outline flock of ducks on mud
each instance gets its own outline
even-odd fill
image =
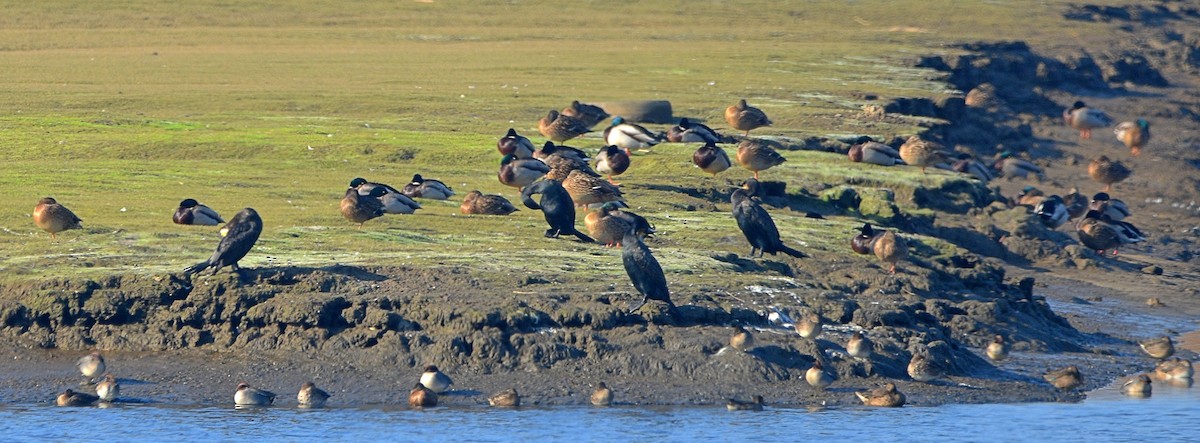
[[[540,149],[512,128],[496,142],[501,159],[496,179],[519,190],[525,207],[543,211],[548,226],[545,237],[573,236],[582,241],[622,247],[623,266],[643,300],[630,304],[630,313],[638,310],[649,300],[664,301],[672,318],[678,318],[661,266],[642,240],[656,231],[646,219],[630,211],[616,178],[632,166],[632,151],[647,151],[661,142],[702,143],[691,159],[699,169],[715,176],[736,163],[754,174],[731,194],[732,214],[751,247],[751,256],[780,253],[799,258],[806,255],[784,244],[775,223],[760,202],[763,193],[758,174],[786,161],[769,143],[748,137],[751,130],[773,124],[763,111],[740,100],[725,110],[725,119],[733,129],[745,132],[733,160],[719,144],[734,140],[698,122],[684,118],[664,133],[656,133],[617,116],[603,132],[604,145],[596,156],[594,170],[588,152],[560,144],[592,131],[592,127],[611,116],[601,108],[576,101],[560,112],[552,110],[538,122],[539,131],[547,140]],[[1089,176],[1106,187],[1089,200],[1075,191],[1065,197],[1045,196],[1030,186],[1012,201],[1027,206],[1048,226],[1055,229],[1074,217],[1080,242],[1101,253],[1144,240],[1142,233],[1123,219],[1130,214],[1123,202],[1110,196],[1112,185],[1129,177],[1131,171],[1121,163],[1100,155],[1089,164]],[[1003,151],[989,167],[966,155],[953,156],[936,143],[913,135],[897,149],[863,136],[848,151],[849,160],[884,166],[905,165],[953,170],[987,182],[998,173],[1010,177],[1042,176],[1040,167]],[[422,208],[416,199],[448,200],[457,194],[448,185],[416,174],[401,190],[360,178],[351,180],[339,207],[343,217],[361,227],[368,221],[388,214],[411,214]],[[262,220],[253,208],[244,209],[227,222],[215,211],[191,198],[182,201],[173,217],[174,223],[190,225],[223,225],[219,245],[211,257],[184,270],[189,276],[213,267],[212,274],[227,266],[238,272],[238,261],[248,253],[262,232]],[[853,252],[876,255],[893,272],[907,254],[905,242],[895,233],[865,224],[849,242]],[[82,227],[80,218],[48,196],[37,204],[33,216],[36,225],[56,238],[59,232]],[[408,397],[412,406],[434,406],[450,379],[430,365]],[[1111,117],[1078,101],[1063,113],[1064,122],[1090,139],[1092,129],[1112,125]],[[459,208],[463,214],[508,215],[518,208],[502,196],[470,191]],[[111,374],[96,384],[97,395],[67,390],[58,397],[59,405],[83,405],[115,399],[120,389]],[[1116,126],[1115,135],[1137,157],[1150,138],[1149,123],[1141,119]],[[906,398],[891,382],[882,387],[856,393],[865,405],[901,406]],[[1153,375],[1160,380],[1191,380],[1192,364],[1184,359],[1161,360]],[[926,354],[916,353],[908,367],[909,376],[918,381],[933,381],[943,376]],[[235,403],[239,405],[270,405],[276,394],[242,384],[236,388]],[[1075,366],[1046,373],[1045,379],[1059,389],[1074,389],[1083,377]],[[307,382],[297,395],[301,406],[319,407],[330,395]],[[868,360],[872,348],[868,339],[856,332],[845,346],[852,357]],[[103,358],[95,352],[79,361],[80,371],[90,379],[104,372]],[[834,380],[818,360],[804,379],[821,390]],[[807,338],[820,334],[820,317],[796,322],[796,331]],[[514,389],[489,397],[490,405],[517,406],[521,399]],[[998,335],[985,354],[995,362],[1006,358],[1008,344]],[[1162,337],[1168,350],[1162,351],[1158,342],[1141,344],[1152,357],[1166,359],[1173,351],[1169,337]],[[1125,384],[1125,392],[1150,394],[1149,377],[1142,375]],[[743,351],[754,341],[747,330],[738,327],[729,345]],[[761,395],[748,402],[729,400],[729,409],[762,409]],[[601,382],[592,402],[610,404],[613,393]],[[592,208],[585,218],[586,233],[576,228],[576,209],[581,207]],[[966,96],[968,105],[979,96],[974,90]]]

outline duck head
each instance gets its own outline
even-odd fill
[[[186,199],[185,199],[180,202],[179,206],[183,208],[192,208],[198,206],[199,203],[195,200],[190,198]]]

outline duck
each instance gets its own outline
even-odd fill
[[[508,154],[503,157],[501,161],[501,165],[497,175],[499,182],[505,185],[520,189],[533,183],[544,176],[550,171],[550,167],[541,161],[536,159],[518,159],[514,154]]]
[[[614,216],[622,220],[634,229],[634,231],[638,238],[644,239],[657,233],[656,228],[644,217],[635,213],[615,202],[606,203],[610,206],[610,215]]]
[[[950,170],[965,174],[985,184],[993,180],[995,176],[990,168],[983,163],[975,159],[969,154],[963,153],[958,155],[956,160],[950,166]]]
[[[613,391],[603,382],[599,382],[597,386],[590,397],[591,404],[595,406],[611,406],[613,399]]]
[[[83,384],[92,384],[95,378],[105,373],[106,367],[106,361],[102,354],[98,351],[94,351],[76,360],[76,365],[85,380]]]
[[[870,136],[861,136],[853,143],[848,152],[848,156],[851,162],[859,162],[873,164],[883,166],[891,166],[900,164],[904,164],[897,150],[885,144],[876,142]]]
[[[676,143],[697,143],[714,144],[723,141],[724,137],[711,128],[703,124],[694,122],[686,118],[681,118],[679,123],[668,130],[667,135],[667,140]]]
[[[900,157],[907,165],[919,167],[924,175],[927,167],[946,160],[950,157],[943,149],[941,145],[932,141],[923,139],[917,135],[913,135],[899,148],[898,152]]]
[[[754,179],[744,181],[742,187],[737,189],[731,194],[732,214],[738,226],[751,246],[750,254],[753,258],[756,252],[760,258],[765,253],[775,254],[781,252],[796,258],[806,257],[803,253],[783,244],[778,229],[769,213],[752,197],[758,193],[759,183]]]
[[[747,139],[740,142],[737,149],[736,158],[737,162],[744,168],[753,172],[755,181],[759,179],[759,172],[763,171],[786,162],[786,158],[779,154],[775,149],[760,141]]]
[[[914,353],[907,367],[907,374],[914,380],[920,382],[931,382],[944,376],[943,372],[925,353]]]
[[[906,242],[892,231],[888,230],[881,233],[873,243],[872,249],[878,259],[888,264],[890,274],[895,274],[898,262],[907,258],[907,247]]]
[[[297,394],[297,399],[299,407],[304,408],[322,408],[331,396],[325,391],[319,388],[311,381],[303,383]]]
[[[762,411],[764,406],[764,401],[762,395],[755,395],[751,401],[742,401],[732,398],[728,399],[726,406],[729,411]]]
[[[1145,240],[1144,235],[1134,226],[1128,222],[1114,221],[1097,211],[1089,210],[1085,216],[1076,225],[1078,239],[1084,245],[1103,256],[1105,250],[1111,250],[1115,256],[1118,248],[1124,245],[1138,243]]]
[[[414,174],[411,181],[403,187],[402,193],[406,196],[412,198],[423,198],[435,200],[446,200],[455,195],[453,190],[442,182],[438,180],[425,178],[420,174]]]
[[[428,365],[424,367],[423,372],[420,378],[420,383],[431,390],[438,394],[445,393],[453,383],[450,377],[439,370],[437,366],[433,365]]]
[[[622,174],[630,167],[631,161],[629,149],[614,145],[610,145],[601,149],[597,156],[596,171],[602,174],[607,175],[609,182],[615,185],[619,185],[612,177]]]
[[[1031,175],[1040,180],[1044,179],[1044,172],[1042,168],[1029,161],[1018,158],[1014,156],[1008,150],[1000,153],[993,165],[993,169],[999,172],[1007,180],[1011,180],[1015,178],[1028,179]]]
[[[340,213],[348,220],[359,225],[360,229],[365,222],[375,218],[381,217],[386,213],[381,198],[387,194],[387,190],[382,187],[373,188],[367,195],[361,195],[359,190],[354,187],[349,187],[345,193],[343,198],[340,203]]]
[[[906,397],[902,392],[898,391],[894,383],[888,382],[882,387],[867,391],[859,391],[854,393],[864,405],[876,407],[902,407],[906,402]]]
[[[1001,105],[1002,101],[998,98],[995,86],[990,83],[983,83],[969,90],[964,99],[965,105],[969,107],[988,108]]]
[[[1151,396],[1152,390],[1152,383],[1149,377],[1145,374],[1138,374],[1127,381],[1123,384],[1121,390],[1123,394],[1134,397],[1142,397],[1142,398]]]
[[[1074,220],[1085,215],[1089,208],[1090,203],[1089,199],[1078,191],[1077,187],[1072,187],[1070,191],[1063,199],[1066,204],[1069,219]]]
[[[598,177],[602,176],[598,173],[584,160],[579,159],[573,156],[564,156],[555,154],[541,159],[549,166],[550,171],[545,174],[545,180],[564,181],[571,171],[579,171],[591,177]]]
[[[504,197],[499,195],[486,195],[477,190],[473,190],[466,195],[460,207],[460,213],[465,214],[496,215],[505,216],[519,210]]]
[[[1010,205],[1015,206],[1024,206],[1032,209],[1046,199],[1044,192],[1033,186],[1025,186],[1017,195],[1010,200]]]
[[[1130,121],[1122,122],[1114,128],[1114,133],[1117,139],[1122,142],[1125,146],[1131,150],[1131,154],[1135,157],[1139,156],[1142,150],[1151,138],[1150,126],[1147,120],[1143,119],[1139,119],[1132,122]]]
[[[408,399],[409,406],[414,408],[433,407],[437,406],[438,402],[438,395],[432,390],[424,386],[424,385],[418,381],[410,391]]]
[[[617,116],[612,121],[610,126],[604,130],[603,135],[604,139],[608,145],[614,145],[626,151],[643,150],[647,150],[660,143],[663,138],[640,125],[628,122],[623,117]]]
[[[57,406],[68,406],[77,407],[94,405],[100,401],[99,397],[97,396],[81,392],[74,391],[70,389],[67,389],[56,397],[56,402]]]
[[[596,240],[579,231],[575,226],[576,216],[575,205],[570,195],[560,182],[552,180],[543,180],[524,188],[522,192],[522,203],[531,210],[542,210],[546,221],[550,227],[544,234],[546,238],[556,238],[562,235],[574,235],[582,242],[591,243]],[[540,203],[533,201],[533,195],[542,194]]]
[[[214,269],[210,274],[214,275],[222,268],[228,266],[235,272],[240,272],[242,268],[237,264],[255,245],[263,229],[263,220],[253,208],[244,208],[220,229],[221,238],[213,255],[205,261],[188,267],[183,270],[185,275],[193,275],[201,272],[210,267]]]
[[[363,178],[359,177],[350,181],[350,187],[356,189],[360,200],[365,200],[361,197],[370,197],[379,201],[384,214],[411,214],[422,207],[408,195],[386,184],[370,182]],[[363,208],[374,206],[366,202],[362,202]],[[384,193],[380,194],[379,188],[383,189]]]
[[[1083,378],[1077,366],[1072,365],[1062,369],[1052,370],[1047,371],[1043,376],[1045,380],[1058,389],[1066,391],[1072,390],[1078,387],[1082,384]]]
[[[693,163],[703,171],[714,176],[728,169],[732,164],[725,150],[719,147],[711,141],[696,149],[692,157]]]
[[[821,334],[823,322],[820,316],[814,312],[810,311],[800,316],[799,320],[795,323],[794,328],[801,337],[808,339],[814,339]]]
[[[614,214],[616,208],[610,203],[605,203],[595,210],[590,212],[585,217],[585,225],[589,234],[597,243],[602,244],[608,247],[620,246],[626,231],[634,228],[626,219],[619,217]]]
[[[267,406],[272,405],[276,395],[272,392],[252,387],[243,381],[237,387],[234,396],[234,400],[235,406]]]
[[[825,370],[820,358],[814,361],[814,365],[806,371],[805,380],[812,386],[822,391],[834,382],[834,376]]]
[[[552,141],[547,141],[540,149],[533,152],[533,157],[548,163],[548,159],[554,156],[576,159],[584,163],[590,162],[591,158],[586,152],[578,148],[565,145],[557,145]]]
[[[987,346],[985,350],[985,354],[990,360],[998,362],[1007,358],[1009,353],[1009,346],[1006,342],[1003,336],[997,334]]]
[[[188,198],[181,201],[172,218],[174,223],[182,225],[191,225],[214,226],[225,222],[216,211],[196,201],[195,199]]]
[[[763,111],[758,108],[748,105],[745,99],[740,99],[737,104],[727,107],[725,111],[725,119],[735,130],[744,131],[747,138],[751,130],[765,126],[769,126],[773,123],[766,115]]]
[[[851,249],[858,254],[873,254],[873,245],[876,239],[876,237],[880,232],[875,230],[870,223],[865,223],[860,229],[858,234],[851,239]]]
[[[96,391],[99,401],[112,402],[119,396],[120,390],[120,386],[116,378],[111,374],[105,374],[104,378],[96,386]]]
[[[1139,341],[1139,346],[1146,354],[1155,359],[1162,360],[1172,356],[1175,350],[1170,336],[1163,336]]]
[[[847,354],[857,359],[864,360],[868,360],[873,350],[873,343],[865,336],[861,332],[853,331],[846,345]]]
[[[1160,361],[1156,364],[1154,374],[1157,379],[1165,381],[1169,380],[1190,379],[1194,376],[1194,371],[1192,363],[1188,360],[1180,358],[1173,358]]]
[[[567,190],[573,201],[578,206],[584,206],[601,203],[622,201],[622,192],[618,187],[598,177],[594,177],[578,170],[572,170],[562,182],[563,187]]]
[[[520,397],[518,393],[515,389],[511,388],[494,394],[488,398],[489,405],[495,407],[520,407]]]
[[[1131,215],[1131,212],[1126,204],[1122,200],[1114,199],[1106,192],[1099,192],[1092,197],[1089,203],[1085,206],[1086,210],[1094,210],[1106,216],[1110,219],[1116,221],[1122,221],[1127,217]]]
[[[1034,213],[1043,224],[1051,229],[1056,229],[1066,223],[1069,217],[1066,204],[1060,196],[1056,195],[1052,195],[1039,202],[1034,208]]]
[[[1087,107],[1083,101],[1076,101],[1072,106],[1064,111],[1063,116],[1065,123],[1069,126],[1080,131],[1080,137],[1083,139],[1091,139],[1091,129],[1110,126],[1113,122],[1112,118],[1101,110]]]
[[[1132,171],[1121,163],[1110,159],[1105,154],[1093,159],[1089,165],[1088,170],[1089,176],[1094,180],[1105,185],[1104,192],[1111,192],[1112,185],[1125,180],[1131,175]]]
[[[33,218],[35,225],[47,232],[51,235],[51,241],[55,241],[58,233],[64,231],[74,229],[82,229],[82,220],[74,214],[71,210],[60,204],[53,197],[45,197],[40,199],[33,212]]]
[[[509,128],[505,136],[501,137],[497,143],[497,149],[502,156],[513,154],[516,158],[524,159],[533,158],[534,146],[531,141],[527,138],[518,134],[514,128]]]
[[[538,126],[540,133],[548,139],[556,142],[561,143],[579,136],[586,133],[591,132],[590,125],[587,125],[582,121],[573,117],[561,114],[557,111],[551,110],[546,116],[539,120]]]
[[[650,300],[656,300],[666,303],[672,319],[679,319],[679,313],[677,308],[670,298],[670,294],[665,275],[659,263],[650,250],[637,235],[633,229],[629,229],[625,234],[622,240],[622,263],[628,277],[633,285],[642,296],[641,302],[631,303],[629,313],[635,312],[641,308]]]
[[[754,336],[747,330],[739,325],[734,325],[734,331],[729,341],[729,347],[742,352],[747,352],[754,344]]]
[[[602,107],[590,104],[585,104],[575,100],[561,111],[561,114],[577,119],[583,123],[586,127],[590,128],[603,121],[611,116]]]

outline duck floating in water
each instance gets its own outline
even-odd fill
[[[70,406],[75,407],[92,406],[100,401],[99,397],[94,395],[76,391],[69,389],[67,389],[56,397],[56,402],[57,406]]]
[[[1124,383],[1121,389],[1124,394],[1134,397],[1147,397],[1151,396],[1152,390],[1152,383],[1149,377],[1145,374],[1138,374]]]
[[[298,405],[302,408],[319,408],[323,407],[331,395],[319,388],[313,382],[309,381],[303,383],[297,395]]]
[[[271,405],[276,397],[276,394],[262,389],[254,388],[243,382],[238,385],[234,395],[234,400],[235,406],[267,406]]]
[[[729,411],[762,411],[764,406],[764,398],[760,395],[755,395],[751,401],[742,401],[732,398],[728,399],[726,406]]]
[[[889,382],[882,387],[867,391],[863,391],[855,392],[855,394],[865,406],[884,407],[900,407],[904,405],[906,401],[906,397],[902,392],[898,391],[894,383]]]

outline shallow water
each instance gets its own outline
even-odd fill
[[[1200,438],[1200,390],[1156,385],[1150,399],[1128,398],[1111,387],[1094,391],[1081,404],[1056,403],[961,405],[891,409],[846,408],[815,410],[768,407],[764,412],[730,412],[721,407],[646,408],[629,406],[608,408],[566,407],[505,410],[485,408],[434,408],[422,411],[385,408],[338,408],[303,410],[279,407],[239,410],[229,407],[177,407],[148,404],[126,404],[108,408],[62,408],[46,405],[0,404],[0,441],[126,440],[155,441],[171,440],[244,441],[248,438],[264,438],[270,441],[297,441],[315,438],[366,441],[628,441],[647,438],[656,441],[796,441],[804,439],[886,441],[1044,441],[1054,439],[1105,441],[1195,441]],[[94,432],[118,433],[101,436]]]

